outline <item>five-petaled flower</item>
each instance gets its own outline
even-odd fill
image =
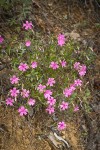
[[[66,127],[66,125],[64,121],[60,122],[58,124],[58,130],[64,130]]]
[[[25,89],[22,89],[22,90],[21,94],[23,98],[25,98],[29,97],[29,95],[30,91]]]
[[[28,39],[25,43],[26,46],[29,47],[30,47],[31,43],[30,39],[29,41]]]
[[[45,90],[44,95],[45,98],[47,99],[51,97],[52,93],[52,91],[50,90]]]
[[[26,23],[23,23],[23,26],[26,30],[31,29],[32,29],[33,24],[31,23],[33,22],[26,21]]]
[[[46,110],[49,114],[53,114],[55,112],[54,107],[49,105]]]
[[[47,101],[47,103],[51,106],[52,106],[56,103],[56,99],[53,98],[55,97],[49,97]]]
[[[55,79],[53,78],[49,78],[47,84],[45,85],[49,86],[47,85],[52,86],[55,84]]]
[[[77,112],[79,109],[79,107],[77,106],[74,107],[74,112]]]
[[[37,62],[32,62],[31,65],[32,68],[36,68],[37,66]]]
[[[74,81],[74,85],[77,86],[81,86],[82,84],[82,80],[78,79]]]
[[[65,88],[63,92],[63,94],[66,96],[64,97],[68,97],[71,96],[73,92],[72,88]]]
[[[39,92],[43,92],[46,87],[45,85],[39,84],[37,88],[37,89]]]
[[[6,105],[14,106],[13,105],[14,101],[15,100],[9,97],[6,99]]]
[[[68,102],[63,101],[60,106],[61,111],[62,110],[64,110],[68,109],[68,104],[69,106]]]
[[[20,63],[19,67],[18,68],[19,70],[24,72],[25,71],[30,67],[25,63]]]
[[[19,90],[17,90],[14,86],[14,88],[10,90],[10,93],[12,97],[17,97],[18,93],[19,95]]]
[[[74,69],[79,70],[80,66],[80,62],[75,62],[74,65]]]
[[[30,98],[28,101],[28,103],[30,106],[34,106],[35,104],[35,99]]]
[[[57,62],[52,61],[50,64],[50,68],[53,68],[51,69],[56,70],[58,67],[59,69],[59,66]]]
[[[20,114],[20,116],[27,115],[28,111],[24,106],[20,106],[20,109],[19,107],[18,111]]]
[[[18,84],[19,80],[19,78],[15,75],[13,75],[10,79],[11,83],[14,84]]]
[[[63,60],[61,61],[60,61],[62,68],[65,67],[66,67],[66,62],[67,61]]]

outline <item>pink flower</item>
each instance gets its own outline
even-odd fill
[[[37,62],[32,62],[31,66],[32,68],[36,68],[37,66]]]
[[[72,89],[68,88],[70,89],[66,88],[65,88],[63,92],[63,95],[64,93],[65,97],[67,97],[71,96],[73,92]]]
[[[17,90],[14,86],[14,88],[10,90],[10,93],[12,97],[17,97],[18,93],[19,95],[19,90]]]
[[[20,116],[27,115],[28,111],[24,106],[21,106],[18,110],[18,111],[20,114]]]
[[[63,46],[65,43],[65,36],[63,34],[59,34],[58,37],[58,44],[59,46]]]
[[[16,75],[13,75],[10,79],[11,83],[14,84],[18,84],[19,79],[20,78],[16,77]]]
[[[81,86],[82,84],[82,80],[78,79],[74,81],[75,86]]]
[[[20,63],[19,67],[17,68],[21,71],[25,71],[29,68],[27,64],[25,63]]]
[[[78,71],[80,76],[84,76],[86,73],[86,66],[85,65],[81,65],[79,70]]]
[[[26,21],[26,23],[23,23],[23,26],[26,30],[31,29],[32,29],[33,24],[31,23],[33,22]]]
[[[51,61],[50,68],[51,68],[55,70],[58,68],[59,68],[59,67],[58,63],[53,61],[52,63]]]
[[[6,105],[14,106],[13,105],[14,101],[15,100],[9,97],[6,99]]]
[[[44,95],[45,98],[47,99],[51,97],[52,93],[52,91],[50,90],[45,90]]]
[[[74,112],[77,112],[79,109],[79,107],[77,106],[74,107]]]
[[[75,62],[74,65],[74,69],[79,70],[80,66],[80,62]]]
[[[52,98],[54,97],[49,97],[47,101],[47,103],[51,106],[55,104],[56,103],[56,99]]]
[[[29,90],[23,89],[22,90],[21,94],[23,98],[25,98],[29,97],[29,92],[30,94]]]
[[[3,43],[4,39],[0,34],[0,44]]]
[[[55,85],[55,79],[53,78],[49,78],[47,83],[47,87],[48,85],[53,86],[54,83]]]
[[[31,44],[31,41],[27,40],[25,43],[25,44],[28,48]]]
[[[40,84],[39,86],[38,84],[37,90],[39,90],[39,92],[43,92],[46,87],[45,85]]]
[[[74,90],[75,92],[76,87],[75,89],[75,84],[71,84],[69,89],[73,92]]]
[[[77,61],[74,65],[74,68],[78,71],[80,76],[84,76],[86,73],[86,65],[82,64],[84,65],[80,65],[79,61],[78,63]]]
[[[64,110],[68,109],[68,102],[65,102],[63,101],[60,106],[61,111],[62,110]]]
[[[65,67],[66,67],[66,62],[67,61],[63,60],[59,63],[61,63],[62,68]]]
[[[66,127],[66,125],[64,121],[60,122],[58,124],[58,130],[64,130]]]
[[[35,104],[35,99],[30,98],[28,101],[28,103],[30,106],[34,106]]]
[[[49,107],[45,110],[50,114],[53,114],[55,111],[53,106],[47,106]]]

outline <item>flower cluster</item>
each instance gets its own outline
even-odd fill
[[[73,84],[71,84],[69,88],[65,88],[63,92],[64,96],[66,97],[70,97],[76,89],[76,87],[83,85],[82,84],[82,80],[78,79],[76,79]]]
[[[86,73],[86,65],[82,64],[81,66],[80,62],[76,62],[74,65],[74,69],[76,69],[81,77],[85,75]]]
[[[59,112],[67,112],[70,108],[75,112],[79,111],[79,106],[75,103],[71,103],[69,99],[72,95],[75,92],[83,85],[83,81],[80,79],[79,78],[74,80],[72,84],[68,85],[68,87],[66,87],[62,88],[62,90],[60,94],[58,93],[59,96],[61,94],[63,98],[59,100],[56,94],[56,97],[55,95],[57,84],[57,77],[53,75],[49,74],[49,77],[44,76],[42,77],[45,78],[42,82],[41,78],[34,87],[34,92],[36,95],[36,99],[40,96],[43,98],[46,109],[45,109],[48,114],[51,115],[55,114],[57,108],[58,110],[59,108]],[[31,70],[32,70],[33,75],[35,74],[34,72],[40,69],[38,61],[33,60],[29,65],[27,62],[22,62],[19,64],[17,73],[10,77],[10,81],[14,88],[10,89],[7,99],[6,97],[6,105],[13,106],[17,104],[18,102],[19,106],[18,111],[21,117],[28,114],[28,108],[37,105],[37,101],[35,100],[35,96],[30,96],[34,94],[33,93],[30,87],[28,87],[28,89],[25,88],[23,82],[21,85],[21,80],[20,76],[29,73],[29,75]],[[49,68],[51,72],[52,71],[56,72],[57,68],[59,73],[59,69],[58,68],[62,69],[67,70],[67,63],[65,57],[63,60],[61,57],[61,59],[57,61],[53,59],[52,61],[50,58],[50,61],[48,65],[48,70]],[[75,62],[74,65],[74,69],[78,71],[80,77],[84,76],[86,73],[86,67],[84,64],[80,64],[80,62]],[[65,37],[63,34],[59,34],[57,39],[58,41],[58,45],[62,47],[65,43]],[[23,23],[23,28],[26,30],[32,30],[33,25],[32,22],[26,21],[27,22]],[[64,130],[67,126],[65,122],[64,121],[60,121],[57,126],[58,130]],[[26,47],[30,47],[31,46],[31,42],[32,41],[28,40],[24,42],[24,43]],[[1,44],[4,40],[0,35],[0,42]],[[20,103],[20,99],[21,97],[21,101]],[[19,72],[19,77],[18,75]]]
[[[10,98],[9,96],[6,100],[6,105],[13,106],[15,102],[16,102],[19,95],[23,97],[21,98],[28,98],[27,102],[28,105],[30,106],[34,106],[35,104],[35,102],[36,100],[32,98],[29,98],[30,97],[29,93],[30,95],[30,91],[25,89],[20,90],[22,91],[18,90],[15,86],[14,88],[10,90]],[[26,115],[28,113],[28,109],[23,106],[20,106],[18,110],[18,111],[20,114],[20,116]]]
[[[58,62],[52,61],[50,64],[50,69],[51,67],[54,71],[55,70],[59,68],[59,66]],[[60,64],[62,67],[62,68],[66,67],[67,62],[64,60],[60,60]]]

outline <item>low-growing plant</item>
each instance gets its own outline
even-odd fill
[[[74,56],[77,50],[75,50],[75,44],[72,40],[68,40],[62,33],[58,35],[57,39],[53,36],[47,37],[46,41],[42,39],[34,38],[33,26],[32,22],[26,21],[23,25],[23,27],[26,31],[27,35],[24,40],[24,42],[22,41],[14,52],[16,57],[13,57],[11,62],[13,73],[10,77],[10,81],[12,85],[12,87],[8,93],[6,100],[6,104],[12,107],[17,106],[18,111],[20,116],[24,116],[30,113],[30,107],[33,109],[41,109],[43,105],[47,114],[51,115],[55,114],[57,110],[61,113],[65,112],[66,113],[71,112],[69,113],[74,113],[80,110],[82,106],[80,104],[84,98],[82,98],[86,95],[83,95],[85,89],[84,88],[85,83],[83,79],[86,73],[87,69],[86,65],[81,62],[77,61],[77,60]],[[62,121],[58,122],[58,130],[62,130],[66,128],[66,125],[62,117]],[[5,41],[1,36],[1,44]],[[33,38],[31,37],[33,33]]]

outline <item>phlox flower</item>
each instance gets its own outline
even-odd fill
[[[49,105],[46,110],[49,114],[53,114],[55,112],[54,107]]]
[[[61,61],[60,61],[62,68],[65,67],[66,67],[66,62],[67,61],[63,60]]]
[[[50,90],[45,90],[44,95],[45,98],[47,99],[51,97],[52,93],[52,91]]]
[[[68,109],[68,107],[69,103],[64,101],[63,101],[60,106],[61,111],[62,110],[64,110]]]
[[[33,24],[31,23],[33,22],[26,21],[26,23],[23,23],[23,28],[27,29],[25,30],[32,29]]]
[[[28,111],[24,106],[20,106],[20,109],[19,107],[18,111],[20,114],[20,116],[27,115]]]
[[[75,92],[76,86],[75,88],[75,84],[71,84],[69,89],[73,92],[74,90]]]
[[[30,94],[29,90],[23,89],[22,90],[21,94],[23,98],[25,98],[29,97],[29,92]]]
[[[76,62],[74,65],[74,69],[76,69],[79,73],[80,76],[84,76],[86,73],[86,65],[82,64],[84,65],[80,65],[80,62]]]
[[[55,79],[53,78],[49,78],[47,83],[47,87],[49,84],[49,86],[53,86],[54,83],[55,85]]]
[[[65,88],[63,92],[63,95],[64,93],[65,97],[67,97],[71,96],[73,92],[72,89],[68,88],[70,89],[66,88]]]
[[[58,38],[58,44],[59,46],[63,46],[65,43],[65,38],[64,34],[59,34],[57,40]]]
[[[64,121],[60,122],[58,124],[58,130],[64,130],[66,127],[66,125]]]
[[[35,104],[35,99],[30,98],[28,101],[28,103],[30,106],[34,106]]]
[[[18,84],[19,78],[15,75],[13,75],[10,79],[11,83],[14,84]]]
[[[78,71],[80,76],[84,76],[86,73],[86,65],[81,65],[79,70]]]
[[[79,107],[77,106],[74,107],[74,112],[77,112],[79,109]]]
[[[74,65],[74,69],[79,70],[80,66],[80,62],[75,62]]]
[[[14,101],[15,100],[9,97],[6,99],[6,105],[14,106],[13,105]]]
[[[82,84],[82,80],[78,79],[74,81],[75,86],[81,86]]]
[[[30,67],[25,63],[20,63],[19,67],[17,68],[21,71],[25,71]]]
[[[31,41],[29,40],[28,39],[25,43],[25,44],[28,48],[31,44]]]
[[[39,92],[43,92],[46,87],[45,85],[39,84],[37,88],[37,89]]]
[[[3,43],[4,39],[0,34],[0,44]]]
[[[37,62],[32,62],[31,65],[32,68],[36,68],[37,66]]]
[[[51,106],[55,104],[56,103],[56,99],[53,98],[55,97],[49,97],[47,101],[47,103]]]
[[[53,68],[51,69],[56,70],[58,67],[59,69],[59,66],[57,62],[52,61],[50,64],[50,68]]]
[[[14,86],[14,88],[10,90],[10,93],[12,97],[17,97],[18,93],[19,95],[19,90],[17,90]]]

